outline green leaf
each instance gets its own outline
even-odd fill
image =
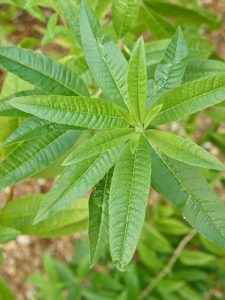
[[[4,142],[1,146],[6,146],[14,144],[20,142],[36,138],[48,133],[51,129],[51,124],[47,123],[49,122],[35,117],[31,117],[19,126]]]
[[[7,284],[4,280],[4,279],[0,277],[0,300],[16,300],[16,297],[8,286]]]
[[[38,210],[46,197],[46,194],[39,194],[35,195],[30,195],[16,198],[11,202],[7,203],[4,207],[0,212],[0,225],[10,227],[20,231],[22,234],[26,234],[34,236],[45,237],[57,237],[67,235],[87,229],[88,211],[88,199],[84,198],[79,199],[60,212],[51,217],[47,220],[36,225],[32,225],[33,222]]]
[[[148,96],[149,94],[148,100],[148,104],[152,104],[158,97],[167,91],[179,85],[182,81],[183,76],[186,68],[188,51],[186,47],[185,40],[181,29],[179,26],[171,41],[167,47],[165,53],[161,62],[157,65],[154,76],[154,79],[149,81]]]
[[[209,12],[205,13],[205,10],[201,9],[196,10],[172,3],[169,3],[164,1],[150,0],[146,0],[145,3],[155,12],[166,18],[175,19],[177,23],[186,25],[197,26],[204,24],[208,25],[210,28],[214,29],[219,28],[220,24],[217,17]]]
[[[81,44],[80,30],[79,21],[79,4],[77,0],[67,0],[66,2],[63,0],[56,0],[56,5],[59,9],[59,12],[65,21],[67,25],[69,30],[72,32],[73,36],[78,43]]]
[[[102,99],[92,99],[87,97],[77,96],[35,96],[31,97],[27,96],[27,97],[16,98],[9,101],[11,105],[26,112],[54,123],[77,126],[88,128],[102,128],[102,129],[118,127],[119,128],[125,127],[127,124],[121,114],[122,108],[121,108],[110,102]]]
[[[219,170],[225,170],[225,165],[217,159],[207,151],[193,142],[189,140],[179,136],[172,133],[151,129],[145,132],[145,134],[149,142],[155,146],[161,151],[167,155],[179,161],[192,165],[205,168],[209,168]]]
[[[109,171],[106,175],[96,186],[90,197],[89,202],[89,234],[90,256],[90,260],[91,266],[94,266],[97,262],[103,251],[106,244],[108,240],[109,206],[109,192],[111,181],[112,175],[112,171]]]
[[[169,158],[161,153],[151,149],[152,163],[152,184],[156,190],[162,194],[165,198],[170,200],[179,210],[187,221],[203,235],[209,240],[213,242],[221,248],[225,249],[225,205],[210,188],[206,181],[198,170],[197,168],[184,164]]]
[[[141,0],[132,0],[134,1],[128,0],[114,0],[112,8],[113,22],[114,27],[118,35],[118,37],[122,37],[133,27],[138,14],[139,9],[141,4]]]
[[[80,23],[82,44],[86,60],[88,64],[93,77],[98,85],[101,89],[105,98],[124,107],[128,97],[127,86],[127,75],[128,65],[123,55],[114,42],[108,40],[102,36],[101,28],[98,20],[91,8],[87,5],[85,1],[81,1],[80,14]]]
[[[208,59],[195,59],[188,62],[186,70],[183,78],[183,82],[185,82],[202,78],[214,75],[221,73],[225,73],[225,63],[221,61],[214,60]]]
[[[34,140],[28,141],[19,146],[13,151],[1,162],[0,167],[0,190],[5,188],[37,173],[49,165],[61,156],[71,148],[74,144],[76,140],[79,136],[79,132],[73,131],[69,132],[55,131]]]
[[[156,115],[159,113],[163,105],[161,104],[158,106],[156,106],[153,108],[150,107],[150,108],[147,113],[144,121],[144,128],[147,128]]]
[[[128,128],[123,128],[119,129],[113,129],[100,131],[95,135],[94,136],[83,143],[74,150],[64,162],[63,165],[68,165],[76,163],[93,156],[103,153],[109,149],[126,142],[134,133],[134,129]]]
[[[139,125],[142,125],[143,123],[146,112],[146,108],[147,86],[147,75],[145,57],[144,39],[141,37],[136,43],[132,52],[129,64],[128,77],[128,84],[129,104],[128,106],[130,111]]]
[[[61,94],[64,95],[88,95],[88,92],[82,80],[78,77],[71,71],[64,66],[46,56],[40,54],[26,49],[13,47],[0,47],[0,65],[10,72],[48,93],[59,95]]]
[[[41,206],[36,217],[34,221],[35,224],[48,218],[57,212],[65,208],[78,198],[82,196],[87,192],[100,181],[112,166],[113,166],[121,151],[121,147],[117,147],[113,149],[108,151],[103,154],[70,166],[65,168],[63,172],[59,177],[49,194]]]
[[[112,179],[109,202],[109,232],[110,248],[113,262],[119,270],[125,270],[133,255],[136,247],[141,230],[143,225],[151,178],[151,161],[148,143],[144,138],[141,138],[138,146],[134,154],[132,154],[129,144],[128,144],[118,160],[116,164]]]
[[[143,4],[142,8],[145,21],[146,25],[149,30],[153,35],[155,39],[160,39],[167,38],[171,37],[171,36],[174,32],[175,31],[174,26],[167,21],[163,19],[160,15],[154,12],[144,4]]]
[[[168,123],[185,117],[190,115],[221,102],[225,100],[225,73],[222,74],[208,77],[194,81],[188,82],[168,92],[160,97],[153,105],[156,106],[163,104],[162,108],[158,115],[152,120],[152,125],[158,125]]]
[[[16,239],[16,238],[20,233],[21,232],[13,228],[7,227],[0,227],[0,244],[4,244],[12,240]]]
[[[170,218],[165,218],[161,219],[157,219],[155,223],[160,232],[167,234],[170,234],[176,236],[183,235],[187,234],[190,230],[190,228],[180,221],[176,219]]]
[[[206,253],[202,253],[198,251],[190,250],[186,250],[182,252],[179,259],[181,263],[188,266],[203,267],[205,266],[206,267],[210,265],[216,261],[216,257],[212,255]]]

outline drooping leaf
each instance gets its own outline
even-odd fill
[[[37,173],[45,168],[57,159],[68,151],[74,144],[76,140],[79,136],[79,132],[75,131],[65,132],[59,131],[55,131],[31,141],[27,141],[20,145],[14,150],[1,162],[0,167],[0,190],[8,186],[16,183]]]
[[[65,208],[78,198],[82,196],[87,192],[102,179],[109,169],[113,166],[121,151],[121,147],[117,147],[108,151],[101,155],[85,160],[80,163],[76,164],[66,167],[62,174],[61,174],[47,197],[43,202],[33,223],[38,223],[46,219]]]
[[[91,72],[96,82],[101,89],[105,98],[124,107],[127,100],[127,75],[128,65],[123,55],[115,43],[102,36],[101,28],[99,22],[91,8],[87,5],[85,1],[81,1],[80,14],[80,23],[82,44],[86,60],[89,66]]]
[[[28,140],[36,138],[48,133],[51,129],[51,125],[48,121],[40,119],[35,117],[31,117],[19,126],[4,142],[1,146],[6,146],[14,144],[19,142]]]
[[[122,37],[131,29],[134,24],[138,14],[139,8],[141,4],[141,0],[132,0],[134,1],[128,0],[114,0],[112,8],[113,22],[114,27],[118,35],[118,37]]]
[[[95,265],[101,255],[108,240],[109,220],[109,203],[108,205],[110,187],[112,174],[112,169],[105,176],[96,186],[89,199],[89,238],[90,256],[90,260],[91,266]]]
[[[130,111],[139,125],[142,125],[143,123],[146,112],[146,108],[147,86],[147,75],[145,57],[144,41],[141,37],[136,43],[132,52],[129,64],[128,77],[128,86],[129,102],[128,106]]]
[[[130,261],[132,259],[144,221],[145,212],[150,185],[151,167],[151,161],[150,157],[149,146],[144,138],[141,138],[134,154],[131,151],[129,144],[128,144],[118,160],[116,164],[112,179],[109,202],[109,232],[110,248],[113,261],[116,267],[120,270],[124,270]]]
[[[123,128],[119,129],[113,129],[100,131],[95,135],[91,138],[83,143],[72,152],[62,165],[68,165],[76,163],[93,156],[103,153],[109,149],[114,147],[120,144],[124,143],[134,134],[134,130],[130,128]]]
[[[152,164],[152,181],[153,187],[176,206],[186,220],[195,228],[208,239],[216,244],[225,250],[225,205],[210,188],[206,181],[198,170],[197,168],[181,163],[173,159],[169,158],[161,153],[152,149],[151,148]]]
[[[31,97],[27,96],[27,97],[16,98],[9,101],[11,105],[26,112],[34,115],[38,117],[49,121],[55,123],[78,126],[88,128],[112,128],[116,127],[121,128],[127,125],[121,113],[122,109],[111,102],[101,99],[92,99],[87,97],[77,96],[35,96]]]
[[[46,56],[37,53],[30,50],[7,46],[9,47],[0,47],[0,65],[10,72],[24,80],[32,84],[38,88],[48,93],[59,95],[89,95],[86,87],[80,78],[64,66]]]
[[[152,104],[158,97],[167,91],[179,85],[182,81],[183,76],[186,68],[188,51],[186,47],[185,40],[182,32],[179,26],[167,48],[164,55],[162,60],[157,66],[154,75],[154,79],[149,81],[148,94],[148,104]]]
[[[155,146],[161,151],[167,155],[179,161],[192,165],[200,167],[212,169],[221,170],[225,169],[225,165],[221,162],[215,157],[201,147],[196,144],[190,140],[181,137],[172,133],[151,129],[147,131],[146,130],[145,134],[148,140],[151,144]]]
[[[184,84],[168,92],[160,97],[154,104],[154,106],[162,104],[164,105],[158,115],[152,120],[152,124],[155,125],[163,124],[178,120],[195,113],[208,107],[212,106],[225,100],[225,73],[216,75],[193,81]]]
[[[47,220],[36,225],[32,225],[34,219],[38,211],[46,196],[45,194],[37,194],[35,195],[30,195],[17,198],[10,202],[6,204],[0,212],[0,226],[6,226],[19,230],[22,234],[26,234],[34,236],[45,237],[57,237],[70,234],[87,229],[88,211],[88,198],[82,198],[77,200],[61,212],[56,214]]]

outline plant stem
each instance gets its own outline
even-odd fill
[[[165,278],[171,271],[179,257],[182,252],[187,244],[194,238],[197,233],[198,232],[194,229],[190,231],[189,234],[184,237],[179,244],[175,250],[172,256],[169,260],[165,267],[161,270],[158,274],[147,286],[142,292],[140,296],[140,299],[144,299],[151,293],[161,280]]]

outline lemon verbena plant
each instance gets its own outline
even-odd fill
[[[47,57],[31,51],[14,47],[0,47],[0,65],[13,74],[32,84],[31,88],[4,99],[0,103],[1,114],[24,117],[24,121],[8,138],[2,146],[17,144],[16,148],[0,163],[0,188],[3,189],[39,172],[60,158],[64,157],[63,169],[47,197],[42,203],[33,224],[44,222],[67,208],[77,199],[92,189],[89,201],[89,233],[91,266],[96,263],[106,244],[109,244],[113,262],[118,269],[125,270],[135,251],[144,220],[149,191],[151,186],[174,204],[191,225],[210,240],[225,249],[225,206],[210,188],[198,168],[224,170],[224,165],[219,160],[189,139],[163,130],[159,126],[181,119],[225,100],[225,74],[220,74],[181,84],[189,57],[182,30],[178,28],[171,40],[161,61],[155,65],[146,66],[144,41],[142,37],[136,41],[128,62],[115,43],[103,35],[98,19],[85,1],[81,1],[80,10],[80,37],[85,58],[91,73],[100,91],[95,92],[85,85],[84,81],[65,66]]]

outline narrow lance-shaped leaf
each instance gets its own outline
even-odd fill
[[[105,98],[122,106],[126,107],[125,103],[128,97],[127,86],[127,75],[128,65],[123,55],[115,43],[102,36],[101,28],[98,20],[91,8],[86,3],[86,1],[82,0],[80,8],[80,24],[82,44],[85,56],[91,72],[96,82],[101,89]]]
[[[109,149],[126,142],[134,133],[134,129],[130,128],[123,128],[119,129],[113,129],[100,131],[95,135],[91,138],[83,143],[72,152],[69,156],[64,162],[63,165],[69,165],[83,160],[96,155],[99,154],[103,153]]]
[[[121,37],[125,35],[134,25],[136,19],[138,15],[139,8],[141,4],[141,0],[114,0],[112,8],[113,22],[114,27],[119,37]]]
[[[210,188],[206,181],[197,168],[184,164],[172,159],[161,153],[152,149],[151,151],[152,161],[152,183],[154,187],[159,192],[167,199],[169,199],[180,211],[185,219],[202,234],[208,239],[224,249],[225,249],[225,205]]]
[[[0,47],[0,65],[10,72],[24,80],[30,83],[44,91],[48,93],[59,95],[88,95],[87,89],[81,79],[63,65],[53,60],[48,57],[27,49],[12,47]]]
[[[121,113],[122,109],[111,102],[101,99],[92,99],[87,97],[77,96],[35,96],[31,97],[27,96],[27,97],[16,98],[9,101],[11,105],[23,111],[34,115],[38,117],[49,121],[55,123],[78,126],[88,128],[110,128],[119,127],[117,128],[125,127],[127,124]]]
[[[56,214],[47,220],[36,225],[32,225],[34,218],[37,213],[39,208],[46,197],[46,194],[35,194],[33,195],[27,195],[22,197],[16,198],[11,202],[7,203],[4,207],[0,212],[0,225],[9,227],[14,228],[18,230],[23,234],[28,234],[33,236],[46,237],[57,237],[72,234],[78,231],[85,230],[87,229],[88,213],[88,198],[83,198],[79,199],[70,205],[64,210],[57,214]]]
[[[206,108],[214,105],[224,101],[225,99],[225,73],[222,74],[208,77],[194,81],[188,82],[168,92],[160,97],[153,105],[156,106],[163,104],[162,108],[158,115],[152,120],[152,124],[155,125],[163,124],[178,120],[195,113]]]
[[[0,167],[0,190],[5,188],[37,173],[49,165],[61,156],[71,148],[74,144],[76,140],[79,136],[79,132],[74,131],[66,132],[59,131],[55,131],[48,134],[37,139],[25,142],[19,146],[13,151],[1,162]]]
[[[89,234],[90,256],[90,260],[91,266],[94,266],[96,262],[97,262],[103,251],[105,246],[108,241],[109,219],[109,203],[108,205],[110,187],[112,174],[113,170],[110,170],[100,182],[95,186],[94,190],[91,195],[89,201]]]
[[[82,163],[75,164],[65,168],[64,172],[61,174],[45,200],[42,204],[34,221],[35,224],[46,219],[65,208],[78,198],[82,196],[87,192],[100,181],[112,166],[114,165],[117,158],[121,151],[121,147],[117,147],[110,150],[101,155],[91,158],[81,162]]]
[[[130,111],[139,125],[143,124],[143,122],[146,112],[146,108],[147,86],[147,75],[145,58],[145,54],[144,41],[142,37],[136,43],[132,52],[129,64],[128,77],[128,84],[129,104],[128,106]]]
[[[172,133],[157,130],[149,129],[145,134],[150,143],[155,146],[161,151],[167,155],[175,159],[188,164],[200,167],[221,170],[225,169],[225,165],[212,155],[201,147],[189,140],[178,136]]]
[[[139,141],[137,148],[134,154],[131,152],[130,145],[128,144],[117,162],[114,170],[110,192],[109,205],[109,232],[110,248],[113,261],[116,267],[120,270],[125,270],[134,253],[143,224],[150,185],[151,169],[151,162],[149,146],[146,140],[142,137]]]
[[[149,81],[148,94],[148,104],[150,105],[155,102],[158,97],[167,91],[179,85],[182,81],[183,76],[186,68],[188,51],[186,47],[185,40],[182,32],[179,26],[172,39],[169,44],[161,61],[157,66],[154,75],[154,79]]]
[[[50,132],[51,130],[51,125],[48,121],[34,117],[31,117],[23,123],[17,128],[15,130],[4,142],[1,146],[6,146],[10,145],[27,140],[34,139]]]

